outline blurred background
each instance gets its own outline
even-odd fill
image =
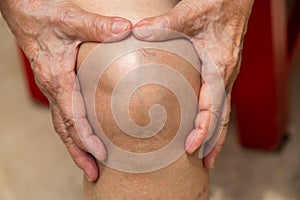
[[[222,152],[217,161],[216,166],[211,172],[211,200],[300,200],[300,72],[299,23],[300,19],[299,1],[269,0],[271,1],[256,1],[245,41],[242,68],[234,89],[232,118],[227,139]],[[39,97],[28,78],[28,69],[4,20],[0,17],[0,166],[0,200],[53,200],[79,200],[82,196],[82,173],[73,163],[59,138],[54,131],[51,122],[50,114],[43,97]]]

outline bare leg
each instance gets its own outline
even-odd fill
[[[141,126],[146,126],[150,121],[148,114],[149,108],[154,104],[160,104],[165,108],[168,116],[163,129],[159,133],[152,137],[144,139],[132,137],[124,133],[118,126],[115,121],[110,107],[112,94],[116,85],[123,75],[143,64],[158,63],[170,66],[185,77],[188,81],[197,95],[200,87],[200,77],[196,70],[185,60],[176,55],[162,50],[153,49],[143,50],[135,51],[122,56],[109,65],[107,69],[100,78],[96,93],[95,103],[97,116],[107,137],[117,146],[127,151],[142,153],[155,151],[161,148],[170,142],[176,133],[180,123],[180,115],[181,109],[175,95],[167,88],[154,84],[149,84],[139,88],[139,89],[131,95],[129,107],[130,114],[134,122]],[[84,179],[84,199],[89,200],[94,200],[143,199],[160,199],[164,200],[171,199],[177,200],[186,199],[197,200],[204,199],[208,199],[208,171],[204,168],[201,160],[197,156],[197,152],[191,156],[184,153],[180,158],[170,165],[162,169],[146,173],[129,173],[116,170],[99,163],[101,177],[96,183],[90,183]],[[122,1],[114,0],[116,1],[98,2],[77,2],[87,6],[88,11],[95,7],[96,3],[101,9],[92,10],[104,14],[117,14],[118,4],[129,5],[127,9],[120,11],[124,16],[135,21],[142,17],[159,14],[171,8],[173,4],[169,1],[154,1],[146,0],[141,2],[138,0]],[[95,44],[85,44],[81,46],[78,61],[79,65],[86,56],[95,46]],[[110,52],[108,50],[107,55],[98,55],[104,60]],[[95,75],[91,74],[86,77],[81,77],[81,79],[88,79]],[[142,70],[138,76],[146,76]],[[184,45],[177,48],[189,48]],[[98,124],[92,124],[94,127]]]

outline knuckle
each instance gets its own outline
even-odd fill
[[[223,37],[221,44],[223,44],[219,47],[222,52],[221,60],[219,62],[219,66],[224,66],[229,72],[229,68],[233,70],[238,64],[240,56],[240,49],[235,47],[233,43],[226,38]]]
[[[229,126],[230,122],[230,116],[226,116],[224,121],[223,124],[223,128],[227,130]]]
[[[223,146],[223,143],[221,144],[216,145],[214,153],[215,156],[219,155],[222,150]]]
[[[216,145],[214,148],[214,156],[215,156],[219,155],[223,148],[225,140],[223,140],[217,144]]]
[[[54,124],[55,130],[57,132],[61,139],[67,147],[74,147],[76,145],[78,148],[83,149],[84,149],[84,146],[82,141],[77,137],[69,133],[69,132],[73,132],[67,129],[71,129],[73,127],[72,123],[68,122],[65,122],[62,126]]]
[[[185,2],[181,2],[183,3],[177,8],[177,12],[179,17],[177,17],[180,23],[183,24],[182,28],[182,32],[190,36],[193,36],[199,33],[199,31],[203,25],[203,21],[205,21],[206,20],[202,20],[201,15],[203,9],[201,5],[202,4],[197,1],[193,1],[195,2],[188,2],[190,3]]]
[[[56,80],[50,72],[50,69],[44,66],[44,63],[47,63],[47,58],[43,57],[37,56],[31,64],[33,73],[34,73],[34,78],[37,85],[42,92],[49,98],[49,95],[54,91],[53,89],[55,81],[52,80]]]
[[[63,120],[66,130],[69,131],[74,128],[75,124],[74,120],[71,118],[64,118]]]
[[[106,38],[107,38],[112,35],[107,31],[110,30],[110,24],[104,18],[94,17],[90,17],[92,18],[88,19],[88,27],[90,31],[90,37],[92,38],[96,36],[96,39],[100,40],[100,41],[105,39]]]
[[[175,27],[174,20],[171,19],[173,19],[173,15],[169,16],[171,15],[164,15],[163,18],[163,20],[159,19],[159,21],[156,20],[157,23],[161,23],[161,27],[164,27],[169,28],[167,27],[173,28]]]
[[[57,124],[57,122],[53,122],[54,128],[56,132],[64,143],[65,144],[67,145],[72,143],[72,139],[66,130],[63,124],[58,122]]]
[[[227,129],[226,130],[228,129],[230,122],[231,117],[230,119],[231,107],[231,102],[229,98],[226,103],[226,113],[223,124],[223,127]]]
[[[109,37],[107,30],[110,30],[110,24],[105,17],[99,17],[99,15],[94,14],[90,13],[86,13],[85,11],[78,7],[70,3],[66,3],[66,5],[62,6],[58,15],[55,19],[53,23],[55,25],[59,24],[61,30],[57,31],[56,35],[60,38],[65,39],[69,43],[77,43],[81,41],[81,40],[77,38],[84,35],[85,39],[92,39],[92,40],[96,39],[102,41],[104,37]]]
[[[70,124],[64,122],[56,121],[55,117],[53,117],[53,122],[54,128],[56,132],[67,147],[72,147],[70,146],[74,145],[74,141],[71,135],[68,130],[72,125],[68,125]]]
[[[55,33],[58,38],[65,39],[69,43],[71,43],[71,40],[68,39],[73,38],[76,36],[76,31],[80,31],[81,30],[76,30],[76,23],[77,25],[80,21],[78,20],[80,16],[79,13],[79,8],[75,7],[77,6],[70,5],[66,5],[62,7],[61,7],[57,16],[54,20],[53,23],[55,26],[60,25],[60,30],[55,29],[53,29],[57,31]]]
[[[71,135],[69,129],[74,126],[74,123],[72,119],[67,118],[63,118],[61,115],[61,113],[56,105],[51,104],[50,107],[51,111],[51,115],[53,124],[55,131],[59,134],[61,138],[66,144],[71,142],[73,141],[71,137]]]
[[[54,128],[55,131],[60,134],[61,133],[65,133],[65,129],[63,128],[63,124],[59,117],[59,114],[55,108],[54,110],[52,106],[50,107],[51,111],[51,115]]]
[[[238,56],[234,55],[234,53],[232,52],[228,52],[229,55],[226,55],[225,53],[225,57],[223,59],[223,66],[227,67],[225,68],[230,68],[234,69],[237,65],[238,61]]]
[[[92,35],[96,35],[100,32],[99,29],[101,30],[105,28],[103,23],[99,23],[97,19],[93,18],[91,18],[87,20],[87,27],[96,27],[98,28],[94,28],[90,29],[90,34]]]
[[[66,25],[71,25],[75,22],[74,21],[78,16],[78,9],[76,7],[72,6],[63,6],[60,10],[58,17],[56,20],[61,24]]]
[[[95,26],[96,28],[97,26],[97,30],[102,30],[102,31],[107,29],[107,23],[105,23],[103,19],[100,19],[96,17],[92,17],[94,18],[91,18],[91,25]]]

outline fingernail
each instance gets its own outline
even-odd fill
[[[129,26],[128,23],[125,22],[120,20],[117,20],[113,22],[111,29],[113,33],[117,34],[123,32],[127,30]]]
[[[138,27],[140,28],[136,28],[134,31],[137,36],[143,38],[148,38],[152,36],[153,34],[153,30],[152,32],[151,28],[147,27]]]

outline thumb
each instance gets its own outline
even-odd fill
[[[97,14],[88,12],[78,8],[80,10],[75,11],[76,13],[67,14],[72,19],[67,20],[68,24],[67,26],[66,34],[79,40],[82,42],[113,42],[121,40],[128,36],[132,27],[132,25],[130,21],[124,18],[118,17],[110,17],[104,16]]]
[[[141,40],[148,41],[162,41],[182,37],[192,37],[192,26],[190,26],[191,22],[195,20],[195,15],[198,13],[192,5],[187,6],[188,1],[181,1],[171,10],[161,15],[153,17],[145,18],[138,22],[133,28],[133,33],[136,38]]]
[[[182,33],[182,24],[176,19],[177,17],[172,15],[171,13],[165,13],[167,14],[159,15],[161,16],[147,18],[142,20],[135,25],[133,30],[133,34],[137,39],[147,41],[161,41],[182,37],[184,37]]]

